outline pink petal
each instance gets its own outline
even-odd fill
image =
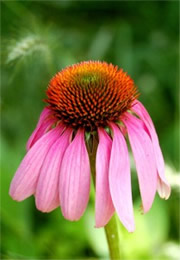
[[[98,128],[99,140],[99,144],[97,149],[96,162],[96,202],[95,206],[96,218],[96,227],[100,227],[104,226],[108,223],[114,212],[114,206],[113,206],[109,188],[109,165],[112,142],[111,139],[103,128]]]
[[[53,210],[60,205],[59,198],[59,183],[60,167],[64,153],[66,149],[69,144],[70,138],[71,133],[72,135],[72,131],[71,129],[67,129],[58,139],[51,147],[47,155],[40,171],[40,176],[38,180],[38,185],[37,183],[35,198],[36,196],[36,204],[37,208],[43,212],[49,212]]]
[[[37,125],[35,129],[28,140],[26,147],[27,151],[29,150],[38,139],[42,137],[42,136],[52,125],[55,121],[55,118],[52,118],[51,115],[52,113],[50,109],[46,108],[44,108],[41,114]]]
[[[164,171],[165,173],[164,165],[164,161],[162,153],[160,147],[158,139],[155,128],[151,119],[147,111],[143,105],[138,101],[136,100],[133,106],[132,105],[132,110],[142,119],[148,130],[148,132],[152,140],[153,147],[155,155],[157,168],[158,170],[158,182],[157,189],[160,196],[161,197],[167,199],[169,198],[171,191],[171,189],[165,177]]]
[[[35,191],[38,176],[39,176],[40,169],[42,165],[46,155],[48,151],[52,145],[57,139],[60,135],[62,131],[64,128],[63,126],[59,126],[54,129],[50,131],[37,141],[34,145],[28,152],[22,161],[19,167],[16,172],[14,177],[11,183],[10,190],[10,196],[15,200],[21,201],[33,194]]]
[[[79,129],[74,139],[67,149],[64,155],[61,167],[60,176],[60,184],[59,188],[60,202],[63,214],[65,218],[71,220],[71,221],[78,220],[83,214],[87,205],[89,199],[90,183],[90,168],[89,159],[84,139],[84,130]]]
[[[140,191],[142,199],[144,212],[146,212],[151,208],[154,197],[156,192],[157,182],[157,174],[155,161],[152,143],[149,136],[146,131],[145,131],[143,126],[143,122],[131,114],[125,113],[121,119],[127,128],[128,133],[131,146],[135,161],[138,177],[140,187]]]
[[[110,125],[113,130],[114,135],[113,138],[112,148],[110,161],[109,172],[109,176],[110,190],[113,203],[119,217],[124,226],[126,227],[129,232],[133,232],[135,228],[134,221],[133,211],[132,198],[131,184],[130,167],[128,152],[126,142],[120,130],[115,123],[111,123]]]

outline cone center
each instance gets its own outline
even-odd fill
[[[47,94],[48,98],[46,101],[50,104],[50,108],[55,112],[56,116],[66,124],[75,128],[82,127],[89,131],[95,129],[99,126],[106,126],[108,121],[114,121],[118,120],[120,115],[128,109],[130,108],[131,104],[137,96],[137,92],[132,79],[121,70],[111,64],[96,62],[87,62],[71,66],[58,73],[51,81],[48,87]]]

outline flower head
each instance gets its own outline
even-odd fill
[[[146,212],[150,209],[157,190],[161,197],[167,199],[170,194],[170,188],[164,174],[164,162],[157,135],[152,120],[143,105],[137,100],[138,93],[133,81],[123,70],[110,64],[90,61],[67,67],[53,77],[49,84],[47,91],[47,106],[43,109],[38,123],[27,144],[27,153],[20,165],[11,183],[10,194],[13,199],[20,201],[34,194],[37,208],[44,212],[49,212],[60,206],[65,219],[78,220],[83,214],[88,203],[90,187],[90,164],[87,148],[88,142],[85,138],[85,133],[89,132],[91,137],[96,133],[98,135],[95,167],[96,171],[96,196],[95,209],[96,227],[101,227],[107,224],[114,213],[116,211],[122,223],[130,232],[134,231],[134,224],[131,183],[129,155],[126,140],[129,139],[136,166],[142,202],[143,211]]]
[[[83,127],[86,131],[95,130],[99,127],[104,127],[108,125],[108,121],[114,122],[118,120],[121,114],[129,109],[137,96],[137,91],[131,78],[128,76],[121,70],[111,64],[108,64],[104,62],[81,62],[83,63],[68,67],[56,75],[51,81],[48,88],[47,93],[48,98],[47,101],[50,105],[50,107],[55,113],[58,118],[71,127],[78,128]]]

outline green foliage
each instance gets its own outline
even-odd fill
[[[140,99],[148,109],[156,126],[164,156],[170,172],[168,176],[172,186],[172,195],[168,201],[163,201],[156,197],[155,202],[150,212],[146,215],[141,215],[138,209],[140,205],[138,186],[134,171],[132,173],[133,195],[135,207],[136,229],[135,234],[129,234],[122,226],[122,251],[124,259],[160,259],[177,259],[179,252],[177,243],[179,234],[178,233],[179,211],[178,212],[179,192],[176,175],[179,165],[178,134],[178,110],[179,102],[177,98],[178,79],[178,1],[147,1],[142,2],[126,1],[4,1],[0,3],[2,8],[2,46],[1,59],[2,67],[1,71],[2,95],[2,156],[1,223],[3,239],[1,246],[1,259],[104,259],[108,257],[107,247],[103,230],[94,228],[94,192],[92,191],[87,211],[79,222],[72,223],[63,219],[60,208],[49,214],[44,214],[35,210],[34,199],[30,198],[20,203],[13,201],[8,194],[9,185],[14,173],[25,153],[25,144],[36,124],[39,115],[44,105],[45,91],[49,81],[54,74],[66,66],[85,60],[105,60],[121,67],[131,75],[141,94]]]

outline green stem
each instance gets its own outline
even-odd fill
[[[111,219],[105,227],[105,231],[108,244],[109,248],[110,256],[112,260],[117,259],[117,260],[121,259],[120,241],[119,223],[117,218],[116,215],[117,214],[114,214]]]
[[[111,260],[119,260],[121,259],[120,246],[120,237],[119,222],[116,216],[116,214],[114,214],[111,219],[105,227],[105,232],[109,249],[109,252]],[[89,139],[87,143],[87,145],[90,161],[92,178],[93,178],[94,185],[95,187],[96,177],[96,171],[95,166],[96,154],[98,143],[98,139],[97,135],[92,135]]]

